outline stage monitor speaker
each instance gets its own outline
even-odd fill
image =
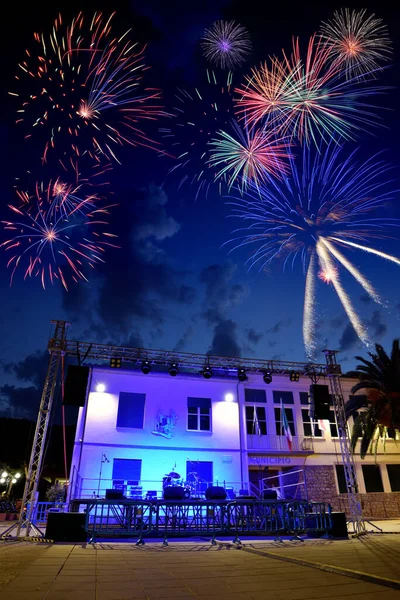
[[[218,486],[211,486],[206,489],[205,495],[207,500],[226,500],[227,496],[226,490],[222,487]]]
[[[278,498],[277,491],[275,490],[270,490],[266,489],[268,490],[264,490],[262,494],[262,499],[265,500],[277,500]]]
[[[348,533],[345,512],[332,512],[331,515],[332,523],[332,527],[329,531],[330,535],[336,538],[348,538]]]
[[[65,382],[64,391],[63,404],[79,407],[83,407],[85,405],[88,382],[89,377],[90,367],[85,366],[69,365],[67,370],[67,374]]]
[[[117,500],[124,499],[123,489],[106,489],[105,499],[108,500]]]
[[[322,385],[314,384],[310,386],[310,391],[311,399],[314,409],[314,414],[313,416],[314,420],[329,420],[330,414],[330,410],[329,401],[330,403],[329,387],[326,385]]]
[[[172,486],[164,488],[163,495],[164,500],[183,500],[185,497],[185,489],[181,486]]]
[[[51,539],[58,542],[86,542],[87,538],[87,534],[85,529],[86,519],[86,513],[57,513],[49,512],[48,515],[46,529],[45,538]]]

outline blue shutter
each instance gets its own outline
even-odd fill
[[[213,482],[213,461],[197,461],[193,462],[187,461],[187,478],[190,482],[192,477],[189,477],[189,474],[195,472],[200,481],[200,483],[204,482],[209,483]]]
[[[294,404],[293,393],[288,391],[273,391],[273,396],[275,405],[276,404],[280,404],[282,400],[283,404]]]
[[[143,429],[144,421],[145,394],[126,392],[120,392],[119,399],[117,421],[117,427],[132,428],[138,428]]]
[[[266,403],[266,391],[262,389],[257,389],[245,388],[245,402],[258,403]]]
[[[113,459],[113,465],[112,480],[121,480],[125,481],[130,480],[140,481],[141,477],[141,471],[142,459]]]
[[[196,407],[207,409],[211,409],[211,399],[207,398],[188,397],[187,402],[188,407]]]

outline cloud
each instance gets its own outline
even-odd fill
[[[233,264],[215,264],[207,267],[200,272],[200,282],[205,285],[205,295],[204,308],[202,316],[209,324],[214,326],[212,342],[208,353],[212,354],[228,356],[241,356],[241,351],[237,337],[237,323],[230,319],[228,312],[241,303],[248,294],[249,290],[248,286],[240,284],[230,284],[236,268]]]
[[[278,321],[274,326],[269,329],[267,329],[267,333],[274,334],[279,333],[283,327],[286,327],[290,325],[292,321],[290,318],[285,321]]]
[[[262,338],[264,334],[260,332],[258,333],[256,332],[254,328],[247,329],[246,332],[247,339],[250,343],[254,344],[258,344],[258,343]]]
[[[4,364],[3,369],[6,373],[11,373],[15,375],[17,379],[26,382],[30,382],[39,388],[43,386],[48,364],[48,353],[38,350],[22,360],[18,362],[13,362]]]
[[[213,334],[212,345],[206,354],[213,355],[239,357],[241,356],[241,350],[237,338],[237,323],[230,319],[222,320],[217,324],[215,325]]]
[[[362,294],[360,297],[360,301],[365,304],[368,304],[372,302],[372,301],[371,297],[367,294]]]
[[[332,318],[330,321],[330,326],[334,329],[336,330],[341,327],[346,323],[347,319],[344,315],[343,315]],[[318,325],[317,328],[319,328]]]
[[[94,275],[90,284],[77,286],[68,293],[63,293],[63,305],[70,319],[84,325],[86,335],[96,339],[112,338],[116,344],[126,337],[126,331],[141,331],[145,322],[150,326],[160,327],[173,304],[188,305],[192,304],[196,297],[196,290],[184,282],[187,273],[178,271],[171,266],[164,254],[162,243],[179,232],[179,224],[167,214],[168,195],[159,187],[151,185],[139,190],[131,190],[120,193],[120,204],[124,206],[124,210],[120,211],[118,224],[120,250],[114,250],[118,254],[111,257]]]
[[[374,341],[382,337],[386,334],[387,330],[387,326],[382,320],[382,314],[380,310],[375,310],[372,314],[371,318],[368,322],[368,326],[372,337]]]
[[[194,333],[194,328],[190,326],[185,329],[180,339],[178,340],[173,349],[175,351],[182,351],[186,346],[189,340],[190,340]]]
[[[19,387],[12,385],[5,384],[5,385],[0,386],[0,415],[15,418],[29,418],[34,419],[37,415],[38,407],[40,402],[41,390],[33,386],[23,387]]]
[[[339,350],[342,351],[348,350],[354,347],[358,342],[358,337],[355,331],[349,322],[345,328],[339,341]]]

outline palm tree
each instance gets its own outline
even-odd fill
[[[395,437],[396,432],[400,432],[400,343],[399,339],[394,339],[390,357],[380,344],[375,344],[375,352],[368,353],[372,360],[367,360],[361,357],[356,357],[362,364],[357,366],[355,371],[350,374],[359,378],[359,382],[352,388],[353,395],[360,390],[365,390],[366,395],[353,396],[346,405],[346,417],[354,416],[359,409],[366,409],[359,413],[355,419],[351,436],[352,449],[354,453],[357,441],[361,436],[360,455],[363,459],[370,448],[376,452],[378,442],[380,437]]]

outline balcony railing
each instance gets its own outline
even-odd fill
[[[287,438],[285,436],[271,435],[247,435],[247,444],[248,450],[259,450],[271,452],[290,452],[289,445]],[[291,452],[313,453],[314,451],[313,439],[311,437],[301,436],[293,436]]]

